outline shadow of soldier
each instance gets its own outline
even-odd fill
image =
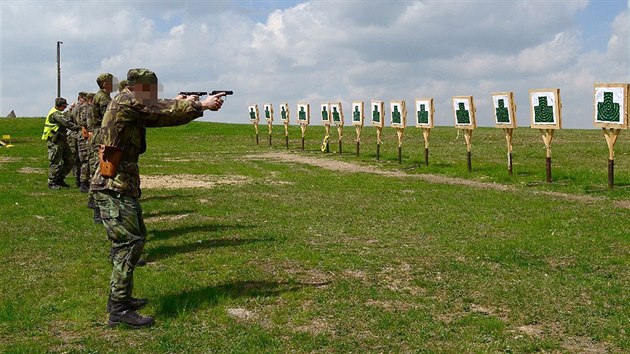
[[[145,252],[146,256],[144,257],[147,262],[152,262],[161,259],[167,258],[176,254],[196,252],[196,251],[220,247],[231,247],[260,242],[272,242],[274,239],[210,239],[208,240],[201,240],[189,243],[176,245],[169,245],[145,248]]]
[[[207,224],[179,227],[167,230],[150,230],[147,239],[149,242],[167,239],[196,232],[214,232],[245,229],[248,228],[252,228],[255,226],[239,224],[224,224],[211,223]]]
[[[217,305],[222,300],[226,298],[233,299],[243,297],[274,297],[284,293],[294,292],[306,287],[315,287],[328,285],[331,282],[319,283],[304,283],[249,280],[226,283],[214,286],[209,286],[179,293],[170,294],[160,297],[157,305],[158,309],[156,315],[163,317],[174,317],[188,312],[195,311],[197,308]]]

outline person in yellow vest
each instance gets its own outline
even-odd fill
[[[80,127],[67,117],[64,111],[68,105],[66,99],[60,97],[55,99],[55,106],[49,112],[46,118],[42,136],[42,140],[46,140],[47,144],[49,164],[48,185],[49,189],[57,190],[63,187],[69,187],[69,185],[63,180],[71,170],[73,165],[72,156],[67,140],[66,134],[67,130],[78,131]]]

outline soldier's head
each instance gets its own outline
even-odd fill
[[[126,80],[121,80],[119,83],[118,88],[119,93],[121,91],[128,86],[128,81]]]
[[[155,73],[145,68],[138,68],[134,69],[129,69],[127,76],[127,86],[134,94],[135,98],[145,105],[149,105],[154,103],[157,101],[158,93],[158,80]]]
[[[84,103],[86,100],[87,92],[83,92],[83,91],[78,93],[78,100],[80,103]]]
[[[88,103],[92,103],[93,99],[95,94],[93,93],[87,93],[86,98],[86,99]]]
[[[66,99],[62,97],[59,97],[55,99],[55,108],[61,111],[65,110],[65,109],[67,106],[68,105]]]
[[[97,84],[98,85],[100,89],[104,89],[108,92],[112,92],[113,90],[113,84],[114,78],[112,74],[108,73],[103,73],[98,76],[96,80]]]

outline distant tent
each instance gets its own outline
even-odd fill
[[[16,115],[13,109],[7,116],[7,118],[16,118]]]

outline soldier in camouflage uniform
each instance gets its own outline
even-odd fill
[[[79,107],[77,118],[77,123],[81,128],[81,133],[79,134],[78,145],[78,150],[80,165],[80,191],[86,194],[89,190],[89,185],[93,170],[90,169],[89,160],[89,150],[90,146],[88,140],[90,136],[87,122],[92,120],[92,105],[94,93],[87,93],[86,98],[86,102]]]
[[[77,187],[80,186],[80,167],[79,156],[78,152],[79,150],[78,146],[80,137],[80,131],[67,131],[67,140],[72,156],[72,168],[71,172],[74,177],[75,175],[75,180]],[[72,104],[68,110],[68,114],[75,124],[79,125],[78,122],[78,112],[80,108],[86,101],[86,92],[78,92],[77,102]]]
[[[112,243],[110,254],[113,267],[110,283],[110,293],[108,304],[110,326],[125,324],[135,327],[143,327],[151,325],[154,321],[152,317],[139,315],[136,311],[146,304],[146,299],[137,299],[132,297],[133,283],[133,273],[143,249],[147,233],[138,199],[140,195],[140,178],[138,164],[139,157],[146,149],[146,128],[182,125],[202,116],[205,109],[216,110],[221,108],[223,94],[208,97],[201,102],[196,96],[179,96],[175,99],[157,100],[158,87],[156,74],[146,69],[130,69],[127,76],[128,84],[111,102],[105,114],[101,130],[101,161],[91,181],[91,189],[94,193],[108,237]],[[112,162],[117,157],[121,158],[118,164]]]
[[[119,82],[118,91],[119,92],[120,92],[125,88],[127,87],[127,80],[122,80]]]
[[[60,97],[55,99],[55,107],[51,109],[46,118],[42,140],[46,140],[47,144],[49,164],[48,187],[50,189],[58,190],[62,187],[69,187],[69,185],[63,180],[71,170],[73,161],[67,139],[67,130],[76,131],[80,129],[64,111],[68,105],[66,100]]]
[[[100,142],[100,130],[104,114],[111,99],[110,93],[113,91],[113,75],[109,73],[103,73],[97,77],[96,82],[99,87],[99,91],[94,96],[92,107],[92,117],[87,123],[88,132],[91,132],[92,136],[89,140],[89,166],[91,173],[94,173],[99,163],[98,153],[98,149]],[[94,223],[101,223],[100,213],[93,197],[93,193],[90,192],[88,203],[88,208],[92,208],[94,211]]]

